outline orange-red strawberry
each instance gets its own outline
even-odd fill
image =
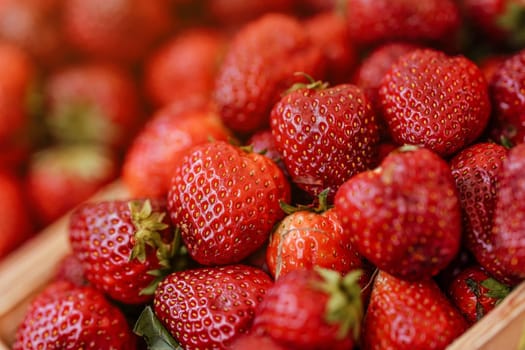
[[[158,110],[139,132],[128,149],[122,167],[122,178],[132,194],[136,197],[161,197],[166,195],[169,188],[173,170],[184,153],[193,146],[213,140],[227,140],[231,134],[222,123],[215,108],[205,101],[199,98],[189,98],[181,102],[175,102]]]
[[[262,155],[247,151],[222,141],[216,141],[195,146],[189,150],[173,171],[172,183],[168,195],[168,206],[173,224],[181,229],[182,236],[191,257],[203,265],[228,264],[240,261],[258,249],[268,238],[273,225],[285,215],[279,205],[280,201],[290,202],[290,187],[283,173],[273,161]]]
[[[447,266],[456,255],[459,249],[461,237],[461,209],[455,183],[448,164],[436,154],[425,148],[415,148],[396,151],[389,154],[377,169],[357,174],[341,186],[336,194],[335,203],[336,212],[346,233],[351,237],[352,243],[359,253],[381,269],[398,277],[409,280],[417,280],[431,277]]]
[[[31,303],[17,331],[13,350],[40,349],[48,349],[52,350],[61,349],[68,350],[92,348],[102,350],[134,350],[137,346],[137,339],[129,326],[123,313],[108,301],[100,291],[88,286],[77,286],[67,281],[58,281],[49,285],[41,292],[35,298]]]
[[[318,45],[314,45],[310,37],[305,31],[302,24],[296,18],[283,14],[269,14],[247,24],[236,33],[226,53],[218,74],[215,85],[214,96],[221,116],[226,125],[235,131],[242,133],[252,133],[268,126],[270,112],[273,106],[280,98],[280,94],[290,87],[294,82],[303,81],[303,77],[295,75],[296,72],[304,72],[314,77],[318,77],[324,70],[322,50]]]
[[[362,349],[367,350],[391,349],[404,350],[443,350],[467,329],[468,325],[462,315],[442,292],[433,280],[428,280],[412,282],[405,281],[392,276],[381,270],[375,280],[363,326]]]
[[[234,339],[250,330],[256,309],[272,284],[271,278],[264,272],[258,268],[241,265],[228,265],[228,266],[193,269],[173,273],[168,276],[160,283],[155,292],[154,305],[154,311],[157,317],[184,349],[228,349]]]
[[[361,89],[353,85],[345,84],[328,87],[318,81],[308,85],[304,85],[284,96],[274,107],[271,114],[271,127],[275,140],[277,150],[281,153],[282,159],[293,182],[313,196],[318,196],[324,189],[329,189],[329,202],[340,185],[354,175],[371,167],[375,160],[377,144],[379,140],[378,126],[370,104]]]
[[[80,259],[88,282],[114,299],[126,304],[139,304],[147,302],[153,298],[152,293],[158,281],[171,271],[180,240],[178,233],[174,231],[166,214],[165,201],[150,199],[145,200],[119,200],[84,203],[73,212],[70,221],[69,238],[74,254]]]
[[[447,291],[452,301],[468,321],[472,324],[478,321],[499,304],[510,292],[510,287],[497,281],[488,274],[484,269],[477,265],[464,268],[451,282]]]
[[[225,38],[217,31],[201,28],[194,28],[181,32],[164,43],[158,48],[153,53],[145,62],[145,86],[147,94],[155,105],[160,106],[168,104],[172,101],[181,100],[194,95],[209,97],[213,90],[215,78],[226,43]]]
[[[410,40],[438,42],[447,39],[459,29],[460,23],[460,17],[456,3],[452,0],[426,0],[422,3],[415,0],[346,0],[346,15],[351,37],[354,42],[365,44],[374,44],[394,40]]]
[[[462,56],[448,56],[440,51],[428,49],[419,49],[404,55],[394,64],[382,81],[379,91],[379,101],[383,115],[393,140],[399,144],[412,144],[423,145],[443,156],[451,155],[477,139],[485,129],[491,111],[487,85],[482,72],[473,62]]]
[[[359,333],[363,309],[358,281],[360,274],[360,270],[355,270],[342,277],[338,272],[327,269],[317,268],[313,270],[300,269],[292,271],[278,280],[267,292],[257,311],[254,321],[254,332],[266,334],[279,343],[294,349],[316,350],[325,349],[352,349]]]

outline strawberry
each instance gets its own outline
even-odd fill
[[[520,144],[509,151],[508,155],[503,164],[499,186],[496,196],[496,206],[494,212],[494,218],[492,232],[494,243],[494,253],[497,259],[501,262],[503,273],[507,276],[521,280],[525,278],[525,192],[525,181],[522,174],[525,170],[525,144]]]
[[[289,348],[283,346],[274,341],[273,339],[268,336],[260,335],[253,333],[250,334],[242,335],[236,338],[232,344],[229,349],[232,350],[249,350],[253,349],[270,350],[288,350]]]
[[[522,112],[525,102],[522,101],[523,94],[522,92],[525,86],[525,50],[521,50],[507,58],[496,71],[489,83],[494,112],[495,128],[492,133],[498,142],[503,138],[514,144],[525,143],[525,117]]]
[[[113,299],[126,304],[139,304],[147,302],[153,298],[152,293],[157,283],[175,266],[174,257],[178,250],[180,236],[177,232],[173,233],[166,212],[165,203],[160,200],[119,200],[84,203],[73,212],[70,220],[69,239],[74,253],[82,263],[86,279],[96,288],[103,291]]]
[[[295,72],[304,72],[314,77],[320,75],[324,71],[322,50],[319,46],[314,44],[299,21],[290,16],[282,14],[268,14],[243,26],[232,39],[223,61],[218,71],[213,96],[218,106],[221,117],[227,126],[239,133],[249,134],[264,128],[268,126],[270,112],[273,106],[280,98],[280,94],[290,87],[294,82],[303,81],[303,77],[294,75]]]
[[[253,151],[264,155],[272,160],[278,164],[283,171],[286,171],[284,165],[282,163],[281,156],[279,152],[276,147],[275,140],[272,134],[271,129],[265,129],[256,132],[250,136],[246,143],[248,145],[253,148]]]
[[[486,127],[490,112],[490,105],[487,84],[480,69],[468,59],[462,56],[449,56],[438,50],[422,49],[413,51],[401,57],[392,67],[382,81],[379,91],[379,103],[393,140],[399,144],[416,144],[424,146],[443,156],[451,155],[477,139]]]
[[[257,310],[253,326],[255,332],[262,332],[285,346],[301,349],[352,349],[359,332],[363,309],[361,302],[360,287],[357,281],[360,275],[360,270],[354,270],[343,277],[336,271],[319,268],[313,270],[294,270],[278,279],[272,287],[267,291],[266,295]]]
[[[330,201],[340,185],[354,175],[369,168],[375,160],[376,150],[379,139],[377,123],[370,104],[361,89],[353,85],[345,84],[328,87],[320,82],[314,82],[307,85],[297,85],[274,106],[271,113],[271,127],[277,150],[282,154],[282,159],[293,182],[310,194],[316,196],[324,190],[328,188]]]
[[[231,133],[225,128],[215,108],[201,98],[189,98],[181,102],[174,102],[156,111],[136,136],[127,150],[122,167],[122,178],[131,193],[137,197],[147,196],[154,197],[166,196],[169,188],[173,170],[184,153],[193,146],[207,142],[211,139],[218,140],[225,140],[229,138]]]
[[[168,207],[173,224],[181,229],[181,234],[190,255],[195,260],[202,265],[230,264],[242,260],[259,248],[268,238],[273,225],[285,215],[279,206],[280,201],[288,202],[290,198],[290,190],[289,185],[282,172],[274,162],[262,155],[246,151],[222,141],[216,141],[192,147],[177,165],[173,173],[172,184],[168,194]]]
[[[474,265],[463,270],[453,279],[448,289],[448,293],[453,302],[471,324],[475,323],[498,305],[510,292],[510,287],[499,282],[490,276],[479,265]]]
[[[33,235],[34,230],[27,202],[26,194],[21,179],[17,177],[12,173],[6,170],[0,169],[0,211],[2,214],[0,221],[0,259],[4,257]]]
[[[248,332],[251,326],[255,314],[255,310],[272,284],[270,277],[260,269],[241,265],[221,266],[187,270],[170,274],[159,284],[155,292],[154,304],[154,311],[157,317],[184,349],[227,349],[233,340],[237,337]]]
[[[351,238],[352,244],[359,253],[381,269],[400,278],[408,280],[419,280],[433,276],[448,265],[456,255],[459,249],[461,236],[461,210],[458,196],[450,169],[446,162],[430,150],[423,148],[408,147],[391,153],[386,157],[378,168],[355,175],[340,187],[335,198],[335,208],[344,230]]]
[[[144,63],[145,67],[144,77],[147,93],[153,103],[158,106],[163,106],[174,100],[181,100],[195,94],[205,97],[211,96],[215,78],[226,43],[225,38],[217,31],[201,28],[193,28],[181,32],[166,41],[150,55]]]
[[[504,160],[506,159],[508,151],[502,146],[492,143],[479,143],[464,149],[451,159],[450,165],[457,187],[463,212],[463,224],[464,228],[463,241],[466,247],[474,256],[477,262],[496,278],[511,284],[515,284],[519,281],[506,278],[505,269],[494,254],[492,230],[494,213],[496,205],[496,196]]]
[[[86,63],[63,67],[50,75],[47,79],[44,92],[47,105],[46,121],[49,126],[51,134],[59,141],[72,142],[86,142],[107,145],[117,150],[126,147],[142,123],[142,109],[136,84],[129,72],[116,66],[96,63]]]
[[[128,63],[136,62],[144,57],[155,44],[171,30],[175,18],[170,13],[171,5],[168,0],[129,0],[125,1],[115,0],[93,0],[88,2],[81,0],[64,0],[63,19],[63,32],[68,42],[82,54],[89,57],[117,62]]]
[[[44,227],[54,221],[94,194],[104,186],[117,178],[119,169],[115,155],[106,149],[88,145],[75,145],[61,146],[57,145],[41,149],[33,154],[27,165],[25,180],[28,191],[29,200],[39,224]]]
[[[374,44],[394,40],[403,40],[437,42],[450,38],[450,34],[455,34],[459,28],[460,22],[459,10],[453,0],[426,0],[424,4],[414,0],[377,0],[373,1],[363,0],[346,0],[346,15],[352,41],[364,44]]]
[[[277,224],[271,235],[269,244],[266,253],[267,264],[271,274],[277,279],[294,270],[303,268],[310,269],[317,266],[331,269],[343,274],[355,269],[362,267],[363,263],[358,253],[352,248],[349,236],[344,233],[334,208],[328,209],[326,201],[326,191],[320,195],[318,208],[294,208],[290,206],[283,207],[288,215]]]
[[[102,350],[135,350],[137,342],[122,312],[116,307],[109,303],[101,292],[89,286],[80,287],[68,282],[60,281],[48,285],[43,291],[39,293],[31,303],[22,322],[17,331],[13,350],[34,349],[64,349],[68,350],[94,348]]]
[[[432,279],[411,282],[396,278],[381,270],[375,280],[371,295],[370,302],[364,319],[362,345],[363,350],[383,349],[414,350],[420,350],[443,349],[468,328],[468,324],[459,312],[441,291]]]
[[[55,269],[53,276],[53,281],[67,281],[79,286],[87,285],[88,283],[85,278],[84,273],[84,269],[81,261],[76,255],[72,253],[67,253],[58,263]]]
[[[490,82],[502,63],[506,61],[510,56],[505,54],[500,54],[496,55],[491,55],[487,56],[480,60],[478,64],[485,77],[486,81]]]

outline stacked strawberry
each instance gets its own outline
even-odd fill
[[[443,349],[492,310],[525,276],[525,183],[521,175],[525,170],[524,51],[515,51],[517,28],[497,31],[504,44],[485,43],[492,54],[481,57],[462,41],[460,34],[510,11],[525,10],[517,0],[486,10],[492,17],[480,17],[480,2],[394,0],[390,1],[193,1],[93,1],[63,0],[63,32],[75,59],[66,67],[57,67],[46,76],[40,107],[40,120],[47,129],[44,145],[27,166],[31,197],[43,222],[50,222],[120,173],[129,198],[81,203],[68,216],[71,255],[59,265],[54,283],[34,300],[17,332],[15,348],[84,348],[90,343],[101,349],[354,349]],[[4,84],[14,107],[4,114],[18,129],[0,128],[0,147],[18,152],[16,137],[31,120],[19,102],[34,75],[30,55],[9,70],[14,78]],[[17,194],[16,183],[6,175],[6,194]],[[4,210],[15,210],[17,201],[6,195]],[[5,230],[30,229],[6,221]],[[172,9],[183,17],[167,18]]]

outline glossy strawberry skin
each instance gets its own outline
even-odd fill
[[[383,349],[415,350],[432,349],[443,349],[468,328],[467,322],[432,280],[410,282],[398,279],[380,270],[375,280],[366,316],[364,321],[362,342],[364,350]]]
[[[174,170],[171,187],[168,193],[168,205],[171,219],[174,225],[181,228],[182,237],[192,258],[203,265],[226,264],[238,262],[252,253],[266,241],[274,224],[285,215],[278,204],[282,200],[289,203],[290,187],[282,172],[274,162],[260,154],[247,152],[222,140],[195,146],[189,150]]]
[[[500,182],[496,198],[496,207],[494,213],[494,221],[492,231],[494,242],[494,253],[501,262],[505,275],[523,280],[525,276],[525,210],[523,198],[525,198],[525,181],[522,174],[525,170],[525,145],[521,144],[510,150],[508,156],[503,165]]]
[[[269,244],[266,253],[268,267],[272,275],[277,279],[296,269],[311,269],[315,266],[327,268],[345,274],[354,269],[362,267],[363,263],[358,253],[352,248],[349,236],[345,234],[333,208],[321,213],[317,213],[305,210],[292,213],[281,220],[271,235]]]
[[[490,112],[490,105],[487,84],[482,73],[474,63],[462,56],[450,57],[439,51],[427,49],[413,51],[401,57],[392,67],[382,81],[379,91],[379,103],[393,140],[399,144],[410,144],[423,145],[443,156],[451,155],[477,139],[486,127]]]
[[[381,269],[401,278],[409,280],[417,280],[433,276],[448,265],[458,252],[461,238],[461,209],[454,181],[447,163],[428,149],[420,148],[412,151],[395,151],[389,154],[377,169],[361,173],[353,177],[340,187],[335,197],[335,206],[337,214],[345,231],[352,238],[352,243],[359,253]]]
[[[352,40],[364,44],[372,44],[399,39],[403,40],[437,42],[454,34],[459,27],[460,23],[459,11],[454,1],[431,0],[425,1],[424,5],[413,0],[381,0],[372,2],[365,0],[347,0],[347,20]]]
[[[131,331],[123,314],[118,308],[108,302],[101,292],[91,287],[80,287],[64,281],[60,281],[48,285],[31,303],[22,323],[17,331],[13,349],[19,350],[31,348],[56,350],[61,349],[70,350],[90,347],[103,350],[117,349],[124,350],[136,350],[136,339]]]
[[[324,71],[323,62],[323,54],[321,48],[313,44],[300,22],[293,17],[281,14],[268,14],[248,24],[239,30],[232,39],[216,78],[214,92],[214,99],[218,106],[221,117],[226,125],[236,132],[249,134],[268,126],[270,112],[273,106],[280,98],[280,94],[286,90],[295,82],[304,81],[303,77],[294,76],[295,72],[303,72],[317,78]]]
[[[217,112],[206,100],[191,98],[182,103],[174,102],[156,111],[135,137],[127,150],[122,167],[122,179],[129,189],[130,193],[137,197],[161,197],[166,195],[169,189],[173,170],[185,152],[193,146],[213,140],[226,140],[231,136],[231,132],[223,125]]]
[[[95,287],[108,295],[112,298],[126,304],[140,304],[150,301],[153,297],[147,294],[141,294],[141,291],[152,283],[155,277],[147,273],[161,268],[155,250],[150,247],[146,247],[146,258],[143,263],[136,259],[130,259],[131,253],[135,243],[134,233],[138,230],[131,218],[129,200],[113,200],[115,201],[88,202],[81,205],[73,212],[70,221],[69,238],[73,251],[82,263],[86,279]],[[172,238],[173,230],[166,215],[164,222],[168,227],[160,233],[165,242],[169,242]],[[154,212],[166,212],[164,200],[150,200]]]
[[[503,163],[507,156],[508,150],[502,146],[492,143],[479,143],[464,149],[451,159],[450,164],[451,170],[454,177],[460,198],[463,214],[464,233],[463,240],[466,248],[472,253],[479,264],[495,277],[514,285],[518,280],[509,279],[499,260],[494,254],[494,242],[492,234],[493,218],[496,205],[496,195],[502,171]]]
[[[278,150],[293,182],[313,196],[317,196],[322,190],[329,189],[329,198],[331,199],[341,184],[352,176],[371,167],[375,160],[376,146],[379,140],[378,126],[370,104],[361,89],[352,85],[345,84],[323,89],[302,88],[285,95],[273,108],[271,114],[271,127]]]
[[[251,326],[256,308],[262,300],[267,290],[272,284],[270,277],[260,269],[241,265],[231,265],[227,266],[203,268],[176,272],[168,276],[160,283],[155,292],[154,305],[154,312],[168,330],[185,349],[201,349],[205,348],[226,349],[236,336],[247,333]]]

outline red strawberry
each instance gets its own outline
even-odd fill
[[[460,18],[457,6],[453,0],[427,0],[423,3],[413,0],[347,0],[347,9],[346,13],[351,37],[353,41],[365,44],[373,44],[393,40],[413,40],[438,42],[448,38],[458,30],[460,23]]]
[[[328,88],[318,81],[299,88],[285,95],[274,107],[271,113],[271,127],[277,149],[281,153],[283,161],[293,182],[315,197],[328,187],[330,200],[342,183],[354,175],[371,167],[375,159],[379,137],[377,123],[370,104],[361,89],[353,85],[345,84]]]
[[[451,155],[477,139],[486,127],[490,112],[490,103],[486,82],[481,71],[473,62],[462,56],[450,57],[439,51],[423,49],[413,51],[401,57],[392,67],[382,81],[379,92],[379,100],[383,114],[392,137],[397,144],[414,144],[423,145],[443,156]]]
[[[451,299],[457,307],[463,314],[468,321],[473,324],[479,320],[498,305],[510,292],[510,288],[491,277],[480,267],[476,265],[466,268],[457,275],[451,283],[448,289],[448,293]]]
[[[45,88],[45,94],[48,111],[46,117],[52,134],[60,141],[73,142],[87,142],[108,145],[117,149],[125,148],[142,123],[142,111],[136,84],[129,72],[115,66],[95,63],[87,63],[64,67],[50,75],[47,80]]]
[[[494,211],[494,219],[492,231],[494,242],[494,253],[497,259],[501,262],[503,273],[507,276],[521,280],[525,279],[525,179],[523,176],[525,169],[525,144],[520,144],[510,150],[508,156],[504,161],[498,190],[496,196],[496,207]]]
[[[293,17],[281,14],[268,14],[248,24],[239,30],[232,40],[218,73],[215,85],[214,96],[222,118],[226,125],[235,131],[243,133],[252,133],[268,126],[270,112],[273,106],[280,98],[280,94],[290,87],[294,82],[302,81],[303,77],[294,75],[295,72],[305,72],[315,77],[325,70],[322,65],[323,55],[321,48],[313,43],[300,22]]]
[[[118,308],[109,303],[99,291],[89,286],[81,287],[65,281],[60,281],[51,284],[32,301],[20,326],[17,331],[13,350],[36,349],[64,349],[68,350],[94,348],[102,350],[131,350],[136,349],[136,338],[131,331],[123,314]]]
[[[305,270],[301,269],[292,271],[278,280],[268,291],[264,299],[258,307],[254,322],[254,330],[268,335],[279,343],[291,347],[301,349],[352,349],[359,331],[363,311],[358,280],[361,273],[357,270],[353,271],[343,277],[336,271],[318,268],[314,270]]]
[[[33,155],[29,162],[25,181],[30,201],[40,225],[45,226],[56,220],[77,205],[86,200],[106,185],[117,178],[119,169],[115,155],[103,148],[87,145],[70,145],[66,146],[55,146],[42,149]]]
[[[270,277],[265,273],[257,268],[240,265],[229,265],[229,266],[194,269],[174,273],[168,276],[160,283],[155,292],[154,307],[154,312],[167,329],[183,348],[188,350],[197,349],[227,349],[233,340],[237,337],[248,332],[253,321],[255,310],[272,284]]]
[[[523,90],[525,87],[525,50],[522,50],[512,55],[501,64],[494,74],[490,83],[490,90],[495,118],[495,130],[492,131],[493,136],[499,141],[503,138],[514,144],[525,143],[525,114],[523,114],[523,108],[525,108],[525,101],[523,98]]]
[[[260,335],[253,333],[244,335],[237,337],[230,347],[229,350],[250,350],[254,349],[267,350],[289,350],[289,348],[283,346],[274,341],[273,339],[268,336]]]
[[[326,192],[320,195],[319,208],[296,208],[278,223],[271,235],[269,245],[266,251],[267,265],[272,275],[277,279],[294,270],[303,268],[310,269],[317,266],[331,269],[343,274],[355,269],[362,267],[363,263],[358,253],[352,248],[349,235],[345,234],[333,208],[327,210]]]
[[[275,140],[270,129],[266,129],[253,133],[246,143],[246,144],[253,148],[253,152],[261,153],[275,162],[280,166],[283,171],[286,171],[284,165],[282,163],[281,156],[275,145]]]
[[[289,185],[282,172],[274,162],[262,155],[246,151],[222,141],[218,141],[195,146],[189,150],[174,170],[171,187],[168,194],[168,206],[173,224],[180,228],[182,236],[191,257],[203,265],[226,264],[238,262],[257,250],[268,238],[273,225],[285,215],[279,206],[280,201],[288,202],[290,198],[290,190]]]
[[[215,78],[225,46],[225,40],[219,32],[200,28],[193,28],[179,33],[154,51],[152,55],[145,61],[145,77],[146,91],[155,105],[162,106],[176,100],[182,100],[194,94],[205,97],[209,97],[213,90]]]
[[[216,110],[203,99],[187,99],[182,102],[175,102],[157,111],[137,135],[128,149],[122,167],[122,178],[132,194],[137,197],[147,196],[154,197],[166,196],[169,188],[173,170],[184,153],[193,146],[207,142],[211,139],[216,140],[227,140],[230,136],[230,132],[224,127]]]
[[[31,236],[34,230],[28,207],[27,206],[27,200],[22,181],[11,173],[5,170],[0,170],[0,211],[2,214],[0,221],[0,259],[8,254]]]
[[[61,259],[58,264],[54,273],[53,278],[54,281],[67,281],[73,283],[74,285],[81,286],[88,284],[85,278],[84,273],[84,269],[81,261],[74,253],[69,253]]]
[[[335,197],[335,208],[342,225],[358,252],[379,268],[391,274],[407,280],[417,280],[433,276],[448,265],[456,255],[459,249],[461,236],[461,209],[454,181],[447,163],[434,153],[427,149],[410,148],[390,153],[376,170],[361,173],[353,177],[340,187]]]
[[[369,304],[363,326],[363,350],[385,349],[410,350],[423,350],[443,349],[466,330],[468,325],[460,313],[440,290],[433,280],[410,282],[398,279],[380,270],[375,280]]]
[[[174,18],[170,13],[171,5],[168,0],[158,0],[154,1],[146,0],[93,0],[89,1],[77,0],[64,0],[63,18],[64,34],[70,43],[82,53],[94,58],[129,63],[142,59],[159,39],[167,34],[171,29]]]
[[[496,195],[501,175],[504,160],[507,156],[507,149],[502,146],[492,143],[479,143],[466,148],[457,154],[450,162],[451,171],[455,179],[463,211],[463,218],[464,228],[463,241],[467,249],[472,252],[477,262],[496,278],[512,284],[517,284],[517,279],[507,279],[505,269],[494,254],[492,230],[494,213],[496,205]]]
[[[69,237],[73,251],[82,262],[86,279],[96,288],[103,291],[112,298],[126,304],[138,304],[146,302],[152,299],[151,292],[160,278],[170,272],[174,265],[173,257],[177,252],[180,235],[172,233],[172,228],[166,216],[165,205],[162,200],[120,200],[86,203],[82,205],[73,212],[70,221]]]

